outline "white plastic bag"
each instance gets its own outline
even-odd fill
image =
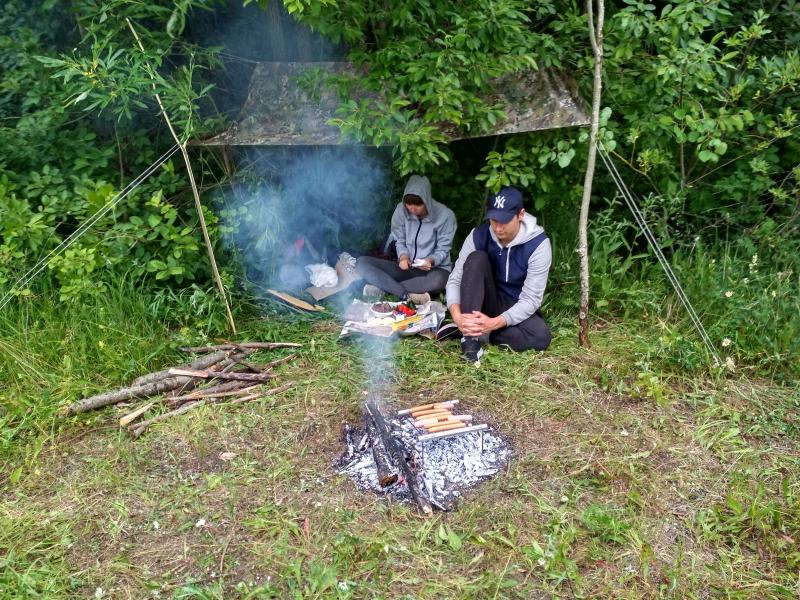
[[[332,287],[337,285],[338,281],[338,276],[334,268],[324,263],[319,263],[315,264],[307,265],[304,267],[309,274],[312,286],[319,287]]]

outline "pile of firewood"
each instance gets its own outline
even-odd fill
[[[136,379],[128,386],[80,400],[64,408],[61,416],[70,416],[110,405],[133,400],[148,400],[119,420],[120,427],[126,428],[132,437],[137,438],[151,425],[207,404],[219,403],[240,404],[287,390],[292,386],[291,382],[270,388],[266,385],[274,379],[273,368],[294,358],[297,353],[262,364],[255,364],[247,360],[253,354],[261,350],[301,347],[296,343],[248,342],[202,347],[180,348],[184,352],[204,355],[196,360],[184,365],[147,374]],[[152,410],[160,413],[146,420],[138,420]]]

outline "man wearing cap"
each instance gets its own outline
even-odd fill
[[[481,341],[507,346],[514,351],[545,350],[551,341],[550,331],[539,311],[542,302],[552,258],[550,241],[534,216],[525,213],[521,191],[514,187],[505,187],[487,200],[486,218],[490,221],[473,229],[465,240],[446,286],[447,304],[454,322],[441,328],[437,336],[441,340],[461,335],[462,358],[474,363],[478,361],[482,353]]]

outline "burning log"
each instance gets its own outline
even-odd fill
[[[387,449],[382,437],[378,432],[375,422],[368,410],[364,410],[365,421],[368,435],[372,443],[372,452],[376,467],[379,484],[383,487],[387,487],[397,482],[399,477],[397,468],[393,465]]]
[[[411,494],[424,514],[432,515],[432,508],[430,503],[421,491],[415,471],[407,462],[405,450],[391,433],[374,397],[369,397],[364,405],[365,411],[371,418],[376,427],[377,431],[390,455],[401,471]]]

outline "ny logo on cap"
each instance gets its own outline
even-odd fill
[[[503,209],[506,201],[506,197],[503,195],[499,195],[495,197],[494,204],[494,208],[501,209]]]

